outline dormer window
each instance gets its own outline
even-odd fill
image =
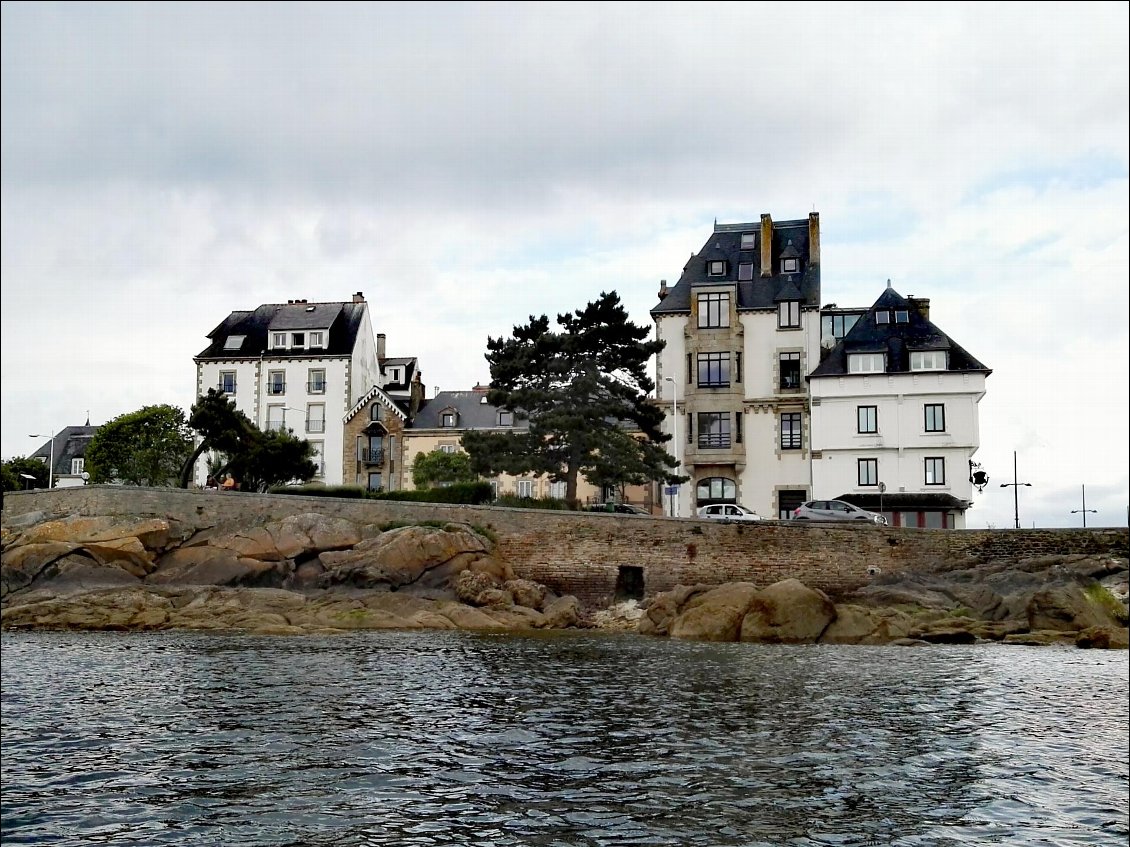
[[[726,267],[727,263],[723,260],[716,260],[708,262],[708,276],[724,276],[726,273]]]
[[[919,351],[911,352],[910,359],[910,371],[943,371],[947,369],[947,362],[946,351],[940,350],[933,350],[931,351]]]
[[[305,343],[306,334],[301,332],[295,332],[291,334],[291,347],[296,348],[305,348]]]
[[[513,427],[513,416],[512,412],[503,410],[498,412],[498,425],[502,427]]]
[[[785,258],[781,260],[781,272],[785,274],[795,273],[799,272],[799,260],[796,258]]]
[[[862,353],[858,354],[852,354],[848,356],[849,373],[883,373],[885,370],[885,356],[881,353]]]
[[[440,426],[446,428],[453,428],[456,426],[457,414],[453,411],[444,411],[440,417]]]
[[[740,249],[745,250],[751,250],[755,248],[756,241],[756,237],[755,233],[742,233],[740,245]]]
[[[326,334],[322,331],[313,331],[309,333],[309,346],[312,348],[321,348],[325,347],[324,338]]]
[[[238,350],[241,348],[246,337],[245,335],[231,335],[226,338],[224,345],[224,350]]]
[[[395,384],[399,384],[401,381],[401,370],[398,368],[392,368],[389,372],[389,377],[390,383]]]
[[[753,263],[739,263],[738,277],[739,281],[748,281],[753,279]]]
[[[286,333],[280,332],[276,332],[272,334],[272,342],[271,344],[272,348],[286,348]]]

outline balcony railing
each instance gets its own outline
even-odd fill
[[[227,394],[236,394],[236,385],[234,381],[229,383],[221,382],[217,384],[217,389],[220,393]]]
[[[698,447],[702,449],[728,449],[731,445],[731,438],[729,434],[708,434],[698,436]]]
[[[326,391],[326,384],[324,380],[322,381],[312,381],[307,383],[307,392],[310,394],[324,394]]]
[[[325,421],[321,419],[308,419],[306,422],[306,431],[312,433],[321,433],[325,432]]]
[[[285,394],[285,383],[270,383],[268,387],[268,395],[281,395]]]
[[[279,420],[266,420],[266,429],[269,431],[280,431],[286,428],[285,421]]]
[[[362,448],[360,452],[360,461],[370,464],[382,464],[384,460],[384,448],[378,448],[372,449],[366,448]]]

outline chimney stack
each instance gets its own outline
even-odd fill
[[[378,362],[384,361],[386,357],[386,336],[383,332],[376,335],[376,349]]]
[[[820,242],[819,215],[816,211],[809,214],[809,265],[820,265]]]
[[[907,299],[924,321],[930,321],[930,298],[916,298],[909,295]]]
[[[761,236],[760,251],[761,261],[760,276],[765,277],[772,276],[772,265],[773,223],[770,214],[766,213],[761,215]]]
[[[658,297],[661,301],[666,298],[669,292],[667,286],[666,279],[660,281],[660,288],[658,293]]]
[[[364,297],[362,292],[358,291],[359,292],[354,293],[352,299],[352,303],[364,303],[365,301]]]

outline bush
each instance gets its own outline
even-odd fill
[[[469,505],[482,505],[490,502],[493,496],[490,484],[483,482],[471,482],[467,483],[458,483],[438,488],[371,492],[367,496],[372,499],[415,502],[443,503]]]
[[[275,486],[269,489],[270,494],[282,494],[329,497],[353,499],[363,499],[366,495],[365,490],[358,486],[335,486],[313,485],[305,486],[300,485],[296,486]]]
[[[570,510],[568,503],[564,499],[556,498],[536,498],[522,497],[506,494],[497,498],[495,505],[518,508],[553,510],[561,510],[566,511]]]

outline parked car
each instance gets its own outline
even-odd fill
[[[738,504],[728,503],[704,505],[697,510],[697,516],[701,518],[717,519],[727,521],[759,521],[763,519],[754,511]]]
[[[864,521],[876,524],[886,525],[887,521],[885,517],[879,514],[868,511],[842,500],[812,500],[803,504],[792,513],[792,520],[835,521]]]
[[[648,510],[640,506],[624,503],[612,503],[610,504],[596,504],[589,507],[589,511],[600,512],[610,512],[622,514],[643,515],[647,516],[651,514]]]

